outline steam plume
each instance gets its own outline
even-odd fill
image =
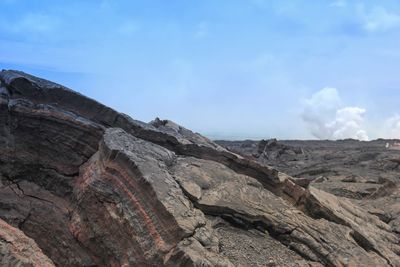
[[[302,119],[306,124],[312,135],[320,139],[341,139],[350,138],[362,140],[369,140],[367,133],[364,129],[364,117],[366,110],[359,107],[342,107],[342,101],[337,90],[338,89],[326,87],[315,93],[308,99],[304,100],[303,105]]]

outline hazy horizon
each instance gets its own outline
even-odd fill
[[[25,0],[0,0],[0,69],[17,69],[64,85],[132,117],[147,122],[157,117],[172,120],[185,127],[214,139],[337,139],[356,138],[362,140],[382,138],[400,138],[400,76],[396,73],[400,66],[400,1],[320,1],[314,4],[309,1],[240,0],[173,1],[56,1],[44,0],[39,3]]]

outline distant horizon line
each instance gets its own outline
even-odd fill
[[[213,141],[252,141],[271,140],[275,139],[279,141],[330,141],[334,142],[339,141],[350,141],[369,142],[384,141],[393,142],[400,141],[400,139],[392,138],[380,138],[382,137],[372,139],[370,140],[361,140],[353,138],[335,139],[311,139],[313,138],[307,139],[308,138],[302,139],[289,139],[285,138],[281,139],[277,137],[237,137],[237,138],[233,136],[213,135],[200,133],[202,135]]]

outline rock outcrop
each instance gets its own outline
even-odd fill
[[[167,120],[157,119],[149,123],[140,122],[60,85],[17,71],[1,71],[0,79],[0,264],[8,266],[258,266],[400,266],[400,239],[395,225],[382,221],[378,216],[361,208],[358,204],[300,183],[296,179],[265,164],[230,151],[200,135]]]

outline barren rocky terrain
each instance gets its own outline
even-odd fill
[[[273,141],[213,142],[204,137],[170,121],[157,119],[149,123],[135,120],[65,87],[18,71],[1,71],[0,79],[0,266],[7,266],[400,266],[399,150],[385,148],[387,141],[361,142],[349,140],[336,142],[320,141]]]
[[[314,187],[338,196],[347,198],[354,203],[362,206],[392,225],[393,229],[400,234],[400,215],[399,187],[400,179],[400,151],[399,140],[387,140],[381,139],[368,142],[348,139],[335,141],[309,141],[281,140],[272,139],[257,141],[215,141],[234,152],[240,153],[258,162],[269,165],[292,176],[297,183],[306,186],[310,184]]]

